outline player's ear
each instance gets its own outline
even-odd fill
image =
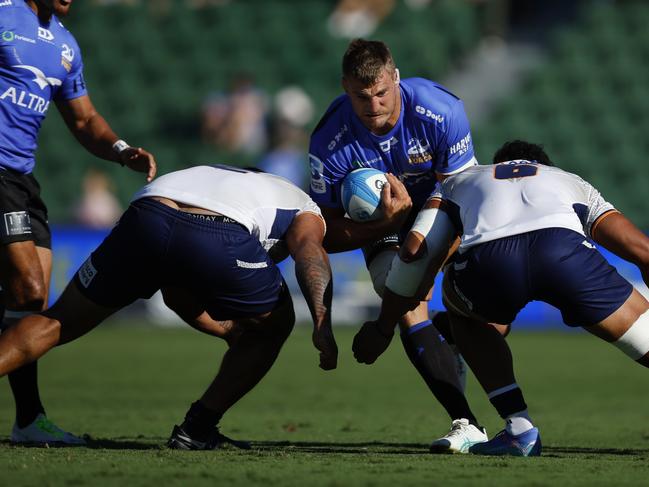
[[[347,79],[343,76],[341,79],[341,85],[344,91],[349,94],[348,84],[347,83]]]
[[[398,68],[395,68],[394,77],[394,81],[396,85],[398,85],[400,81],[400,73]]]

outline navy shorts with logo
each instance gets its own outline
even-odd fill
[[[34,241],[36,246],[51,248],[51,234],[47,218],[47,208],[40,196],[40,185],[32,174],[23,174],[10,169],[0,169],[0,246],[15,242],[28,241]]]
[[[258,240],[251,235],[246,228],[232,220],[224,222],[175,210],[152,199],[146,198],[133,202],[112,231],[81,267],[74,278],[79,289],[86,297],[97,304],[109,307],[124,307],[139,298],[150,298],[160,287],[173,286],[191,290],[213,319],[222,320],[255,316],[272,310],[277,304],[283,289],[283,280],[280,272]]]
[[[473,247],[461,254],[456,254],[454,262],[447,267],[445,276],[471,310],[489,321],[506,324],[511,323],[522,308],[529,302],[535,300],[547,302],[560,310],[565,323],[570,326],[586,326],[598,323],[616,311],[629,297],[633,288],[580,233],[562,228],[549,228],[487,242]]]

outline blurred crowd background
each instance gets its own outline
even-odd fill
[[[523,138],[542,143],[560,166],[578,173],[600,188],[606,197],[641,226],[649,229],[649,213],[645,197],[649,184],[649,172],[645,159],[649,146],[649,1],[513,0],[88,0],[75,2],[65,24],[78,39],[84,59],[86,80],[92,99],[120,135],[132,144],[143,146],[155,153],[162,173],[197,164],[221,162],[236,165],[253,165],[288,177],[304,188],[308,186],[307,149],[309,134],[332,99],[340,93],[340,61],[350,38],[360,37],[383,40],[391,47],[402,77],[421,76],[441,82],[465,101],[479,161],[487,164],[494,149],[507,139]],[[93,227],[110,227],[143,180],[133,173],[95,159],[74,142],[58,116],[48,117],[40,141],[37,170],[53,223],[78,223]]]

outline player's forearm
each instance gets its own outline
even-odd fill
[[[327,254],[320,245],[308,243],[300,247],[294,256],[296,277],[312,316],[316,328],[330,325],[331,321],[332,283],[332,274]]]
[[[76,138],[87,151],[99,158],[115,162],[120,162],[119,154],[113,148],[113,144],[118,138],[107,122],[100,114],[96,112],[85,120],[77,121],[70,129]]]
[[[643,276],[645,282],[649,287],[649,237],[637,228],[633,223],[620,213],[611,213],[610,215],[606,215],[601,219],[591,231],[594,240],[608,250],[620,257],[638,266]]]
[[[391,232],[383,220],[379,220],[359,223],[346,218],[338,218],[327,220],[327,232],[323,244],[328,253],[344,252],[364,247],[373,243],[391,233]]]

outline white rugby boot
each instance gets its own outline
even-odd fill
[[[432,442],[430,449],[430,453],[447,453],[451,454],[458,453],[469,453],[469,449],[474,445],[488,441],[488,437],[484,428],[479,428],[469,423],[468,419],[457,419],[452,421],[452,425],[450,431],[444,436]]]

